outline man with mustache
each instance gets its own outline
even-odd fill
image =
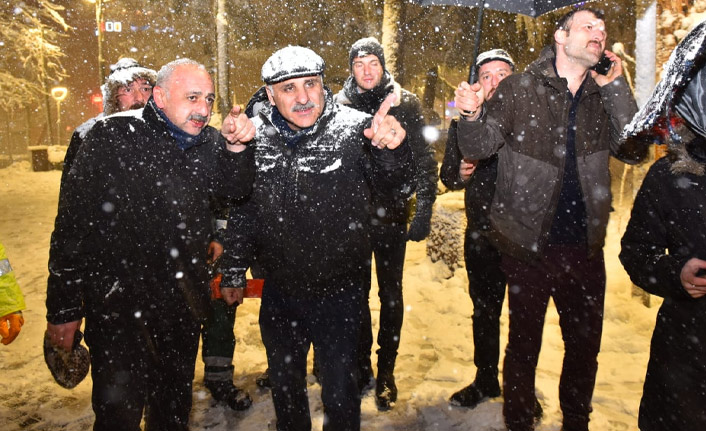
[[[245,271],[253,260],[247,256],[252,251],[259,271],[265,281],[259,319],[262,337],[266,350],[278,431],[311,430],[306,378],[307,354],[312,343],[319,366],[319,379],[324,410],[324,431],[356,431],[360,429],[360,397],[358,387],[357,355],[365,279],[369,274],[371,248],[368,240],[371,194],[375,192],[390,199],[407,198],[412,191],[413,177],[411,151],[405,140],[406,132],[395,119],[387,114],[393,102],[392,96],[384,102],[374,116],[334,103],[331,91],[323,84],[324,60],[307,47],[289,46],[274,53],[261,68],[266,92],[259,91],[250,105],[258,105],[253,121],[257,128],[255,151],[257,170],[253,193],[244,204],[230,211],[222,266],[225,290],[244,286]],[[228,133],[228,123],[221,131]]]
[[[251,121],[234,109],[225,120],[232,127],[229,143],[215,129],[207,126],[215,98],[213,82],[206,68],[191,59],[180,59],[163,66],[157,76],[152,96],[143,109],[101,119],[89,130],[62,187],[50,251],[47,297],[47,337],[55,347],[70,351],[82,319],[86,318],[85,339],[90,350],[93,385],[92,403],[95,414],[94,431],[138,431],[144,410],[146,429],[168,431],[187,430],[192,397],[192,383],[201,325],[210,305],[210,297],[207,248],[212,232],[210,201],[244,198],[251,190],[254,173],[253,151],[245,145],[256,133]]]
[[[152,93],[156,77],[156,71],[142,66],[134,59],[125,57],[121,59],[115,64],[110,66],[111,74],[107,77],[101,88],[103,99],[103,112],[77,127],[72,135],[64,160],[62,178],[62,184],[67,173],[70,169],[74,159],[87,133],[97,120],[117,113],[144,107]]]
[[[622,73],[621,58],[607,50],[604,54],[614,63],[604,76],[592,71],[604,52],[607,34],[601,11],[579,7],[566,14],[557,22],[553,47],[547,47],[525,72],[509,76],[501,82],[491,100],[485,103],[478,84],[462,83],[456,91],[456,105],[464,115],[458,126],[458,143],[463,157],[473,160],[499,154],[497,185],[490,211],[491,230],[489,236],[502,255],[501,266],[507,277],[510,329],[503,370],[504,416],[508,431],[534,430],[535,376],[548,300],[552,298],[559,314],[565,353],[559,388],[564,431],[587,431],[601,338],[606,275],[602,251],[611,204],[609,159],[612,155],[627,163],[636,163],[646,156],[647,146],[619,143],[619,133],[636,112],[636,104]]]

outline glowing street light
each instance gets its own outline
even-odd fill
[[[53,87],[51,90],[51,94],[52,98],[56,101],[57,105],[57,141],[60,145],[62,141],[61,138],[61,110],[60,106],[62,101],[67,97],[68,93],[68,89],[65,87]]]

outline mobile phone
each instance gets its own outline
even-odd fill
[[[604,54],[603,54],[599,60],[597,64],[590,68],[590,69],[595,71],[599,74],[606,75],[614,63]]]

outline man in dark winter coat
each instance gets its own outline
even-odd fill
[[[154,93],[144,109],[98,121],[89,132],[77,154],[60,195],[58,213],[51,243],[47,295],[47,333],[53,345],[69,351],[84,316],[86,320],[85,338],[91,353],[95,430],[139,430],[143,409],[148,430],[187,430],[200,325],[209,305],[207,249],[212,230],[209,198],[240,198],[250,193],[254,174],[253,151],[243,144],[254,137],[254,125],[243,115],[232,114],[225,120],[235,124],[236,134],[228,144],[208,123],[215,97],[212,80],[203,65],[183,58],[163,66],[157,77]]]
[[[151,95],[156,78],[156,71],[143,67],[135,60],[131,58],[123,58],[110,67],[111,73],[101,87],[103,102],[103,112],[97,116],[90,119],[77,127],[72,135],[64,160],[62,178],[62,184],[85,137],[89,130],[99,119],[117,113],[144,107]]]
[[[266,85],[266,97],[253,120],[257,128],[255,151],[257,170],[253,193],[228,221],[226,246],[223,260],[224,286],[237,287],[244,285],[244,273],[251,262],[247,257],[249,247],[253,247],[259,271],[265,279],[259,321],[268,359],[269,375],[279,431],[310,430],[311,424],[305,378],[308,349],[312,343],[320,367],[319,376],[324,413],[324,431],[356,431],[360,429],[360,400],[356,367],[365,276],[371,252],[368,237],[371,192],[375,191],[391,199],[403,199],[412,192],[411,152],[405,141],[405,131],[393,117],[386,115],[394,98],[387,99],[373,118],[364,113],[333,103],[331,91],[323,85],[324,60],[309,49],[292,45],[274,53],[263,65],[262,78]]]
[[[500,319],[505,293],[506,278],[500,265],[501,255],[486,236],[490,228],[489,212],[495,188],[498,154],[483,160],[468,160],[462,158],[457,141],[457,123],[454,119],[449,129],[444,158],[441,168],[441,180],[451,190],[465,189],[465,205],[467,220],[464,244],[464,255],[469,284],[469,294],[473,303],[473,327],[474,363],[477,368],[476,377],[473,383],[452,395],[450,400],[453,404],[472,408],[485,399],[499,396],[501,391],[498,376],[498,367],[500,348]],[[481,85],[485,100],[490,99],[501,81],[513,73],[515,65],[509,54],[500,48],[480,53],[476,62],[478,81]]]
[[[352,45],[349,55],[350,74],[342,90],[334,96],[334,101],[372,115],[376,112],[389,94],[395,94],[397,100],[388,113],[399,121],[406,131],[415,166],[416,200],[416,212],[407,233],[407,222],[411,207],[409,199],[390,200],[374,192],[371,214],[370,238],[375,259],[380,301],[380,328],[378,334],[376,400],[379,409],[387,410],[393,405],[397,397],[394,370],[399,345],[404,312],[402,286],[403,270],[407,239],[420,242],[429,234],[431,214],[437,191],[437,164],[433,157],[433,151],[423,135],[424,120],[419,99],[413,94],[403,89],[386,69],[383,48],[374,37],[359,39]],[[362,392],[372,379],[371,352],[373,337],[369,307],[364,306],[359,357],[360,388]],[[364,304],[368,303],[371,276],[367,275]]]
[[[456,105],[466,116],[458,125],[458,145],[464,158],[484,159],[498,153],[497,185],[491,208],[491,238],[502,254],[502,267],[507,277],[510,315],[510,330],[503,371],[504,417],[509,431],[534,429],[535,398],[534,394],[535,372],[540,349],[545,314],[549,298],[553,299],[560,317],[565,353],[559,389],[564,431],[587,431],[601,338],[605,287],[605,269],[602,250],[611,203],[609,157],[613,155],[626,162],[637,162],[646,156],[647,146],[620,145],[618,138],[623,127],[636,111],[636,104],[622,73],[621,59],[607,50],[604,54],[614,63],[605,76],[591,70],[604,52],[607,37],[601,11],[580,8],[573,10],[560,19],[555,30],[553,47],[547,47],[525,73],[515,74],[502,81],[492,99],[484,104],[479,84],[462,83],[456,91]]]
[[[706,117],[704,113],[706,82],[706,23],[701,23],[686,36],[674,51],[665,69],[664,78],[657,86],[651,98],[625,130],[624,139],[668,144],[669,153],[650,168],[637,195],[629,222],[622,240],[620,259],[633,282],[648,292],[664,298],[658,315],[652,340],[638,423],[641,431],[682,431],[706,429],[706,278],[704,274],[706,267],[706,183]]]

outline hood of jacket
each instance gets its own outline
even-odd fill
[[[706,118],[703,114],[706,104],[706,74],[703,70],[706,63],[706,20],[691,30],[675,48],[664,68],[663,76],[645,105],[640,109],[633,119],[623,130],[621,140],[638,140],[649,142],[667,144],[674,164],[672,168],[674,172],[688,172],[703,176],[704,168],[700,162],[692,156],[694,150],[687,150],[687,144],[703,140],[706,136]]]
[[[120,112],[120,108],[117,99],[117,93],[120,88],[128,85],[139,78],[145,80],[154,86],[156,79],[156,71],[141,67],[133,67],[129,69],[114,73],[107,77],[105,82],[101,87],[103,98],[103,103],[104,115],[107,116]]]

